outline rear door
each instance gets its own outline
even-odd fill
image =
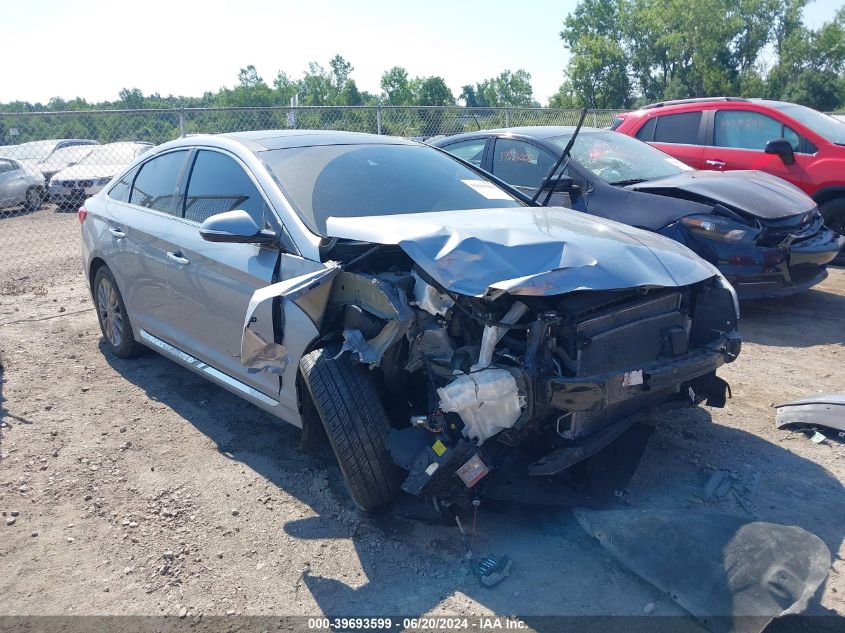
[[[704,113],[699,110],[650,117],[646,122],[637,132],[636,137],[641,140],[650,143],[668,154],[697,169],[705,168],[702,160],[706,129]]]
[[[516,188],[529,197],[534,196],[541,184],[542,179],[546,177],[559,158],[541,146],[522,139],[503,137],[498,137],[491,149],[490,170],[492,174]],[[575,208],[569,195],[564,192],[555,192],[550,198],[548,206],[561,206],[569,208]],[[545,192],[538,199],[541,203],[545,198]],[[575,174],[567,172],[568,176],[575,178]]]
[[[178,210],[178,189],[189,150],[176,150],[159,155],[127,173],[107,192],[106,201],[107,212],[102,218],[106,225],[100,245],[104,256],[114,274],[130,315],[137,326],[161,338],[172,338],[172,308],[166,278],[169,267],[168,252],[173,250],[173,245],[167,240]]]
[[[806,140],[784,123],[766,114],[750,110],[732,108],[730,109],[717,109],[713,112],[712,129],[708,134],[709,144],[704,150],[704,160],[708,169],[721,170],[760,170],[781,177],[804,189],[808,187],[807,167],[811,157],[805,152]],[[793,165],[786,165],[779,156],[765,153],[765,146],[769,141],[785,137],[793,146],[796,161]]]
[[[171,237],[175,245],[169,264],[168,279],[180,336],[176,343],[180,349],[261,392],[278,400],[280,386],[279,375],[262,372],[247,372],[240,359],[244,320],[250,300],[255,291],[272,283],[280,254],[278,248],[251,244],[227,243],[214,243],[203,240],[199,233],[200,224],[212,215],[238,209],[248,212],[259,227],[275,228],[268,224],[271,211],[260,189],[245,167],[234,155],[219,150],[202,148],[193,153],[183,203],[183,217],[176,221]],[[269,311],[273,306],[267,305],[264,320],[272,320]]]

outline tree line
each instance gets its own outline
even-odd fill
[[[812,30],[802,22],[802,13],[809,0],[582,0],[566,19],[560,36],[571,53],[564,82],[549,104],[558,107],[624,108],[669,99],[720,95],[770,98],[800,103],[824,111],[845,108],[845,6],[840,7],[833,19]]]
[[[570,56],[560,88],[547,105],[560,108],[621,109],[667,99],[709,96],[758,96],[797,102],[825,111],[845,108],[845,5],[839,9],[833,19],[813,30],[802,22],[802,12],[810,0],[580,0],[574,11],[566,17],[560,37]],[[411,77],[406,69],[396,66],[382,73],[378,94],[358,89],[351,62],[336,54],[326,66],[313,61],[298,80],[281,71],[269,82],[260,76],[253,65],[240,69],[236,86],[205,92],[201,97],[145,94],[139,88],[123,88],[115,101],[90,102],[80,97],[69,100],[55,97],[45,104],[16,101],[0,105],[0,112],[130,109],[288,106],[296,94],[299,106],[409,106],[538,107],[528,70],[503,70],[500,74],[463,87],[456,96],[440,76]]]

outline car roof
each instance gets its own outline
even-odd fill
[[[442,141],[450,140],[450,143],[463,138],[475,138],[483,136],[517,135],[542,139],[549,139],[574,133],[576,126],[522,126],[516,127],[480,130],[442,138],[431,143],[438,146]],[[609,131],[601,128],[587,127],[582,127],[579,134],[602,132]]]
[[[329,130],[258,130],[254,131],[228,133],[208,136],[204,138],[213,138],[219,136],[231,139],[239,142],[253,151],[259,151],[325,145],[348,145],[371,144],[404,145],[417,145],[418,143],[401,138],[364,133]],[[191,137],[194,141],[198,137]]]

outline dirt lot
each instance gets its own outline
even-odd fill
[[[484,503],[478,514],[474,550],[513,558],[512,576],[493,589],[482,588],[468,571],[459,531],[436,523],[427,505],[405,498],[381,516],[366,519],[352,510],[331,455],[298,449],[299,433],[155,353],[130,362],[106,356],[74,248],[54,254],[48,273],[7,266],[0,281],[0,351],[3,363],[0,462],[0,614],[183,614],[189,619],[211,614],[454,614],[518,614],[532,624],[532,616],[599,614],[684,614],[671,599],[621,566],[579,528],[567,509],[547,509],[510,503]],[[775,430],[772,403],[822,392],[845,392],[845,270],[838,269],[817,289],[785,301],[745,305],[741,329],[745,342],[741,359],[720,372],[731,384],[734,396],[725,409],[678,410],[649,420],[654,429],[634,475],[620,484],[607,467],[593,501],[637,508],[687,508],[732,514],[803,527],[824,539],[834,558],[830,576],[810,608],[813,613],[844,613],[845,462],[843,445],[832,441],[814,444],[803,435]],[[760,483],[753,491],[702,502],[702,488],[712,472],[720,469],[738,474],[759,471]],[[33,218],[67,230],[73,218],[41,211]],[[4,244],[13,225],[2,225]]]

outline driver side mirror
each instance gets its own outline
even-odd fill
[[[795,163],[794,150],[792,144],[784,138],[770,140],[765,147],[765,153],[779,155],[784,165],[792,165]]]
[[[578,190],[579,188],[574,182],[572,177],[566,175],[558,177],[544,178],[541,183],[541,189],[548,192],[551,188],[555,192],[572,192]]]
[[[204,221],[199,230],[200,236],[205,240],[211,242],[240,243],[267,244],[275,243],[277,238],[275,232],[260,229],[253,219],[245,210],[233,210],[211,216]]]

